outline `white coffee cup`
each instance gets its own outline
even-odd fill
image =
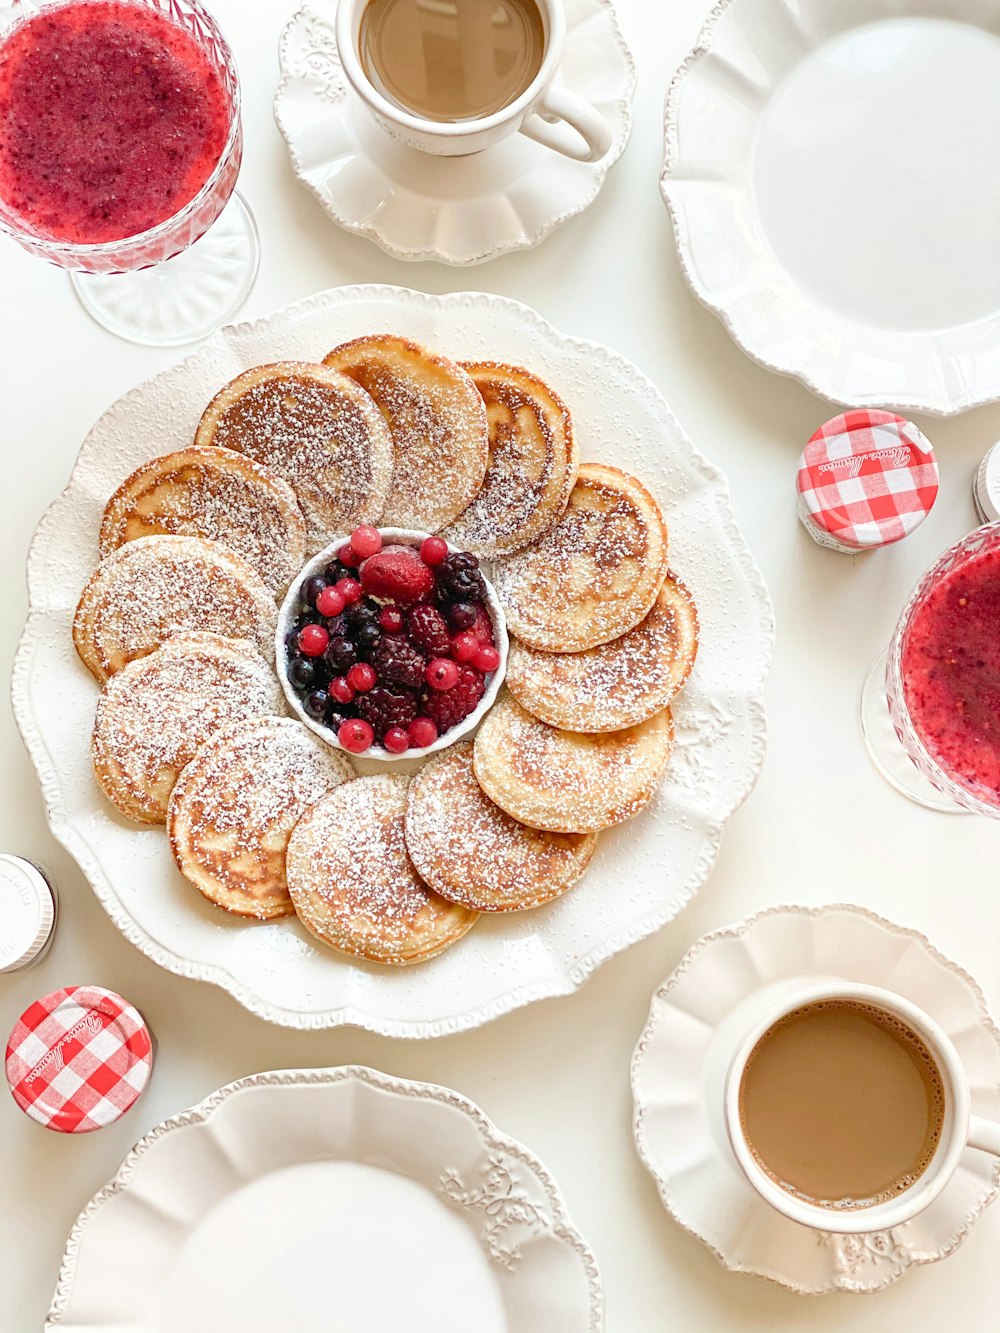
[[[379,124],[390,135],[423,152],[441,156],[458,156],[479,152],[518,132],[568,157],[589,163],[604,158],[612,143],[612,131],[600,113],[587,101],[559,85],[557,78],[565,40],[566,24],[563,0],[535,0],[544,24],[545,52],[541,67],[531,84],[513,102],[490,116],[455,122],[438,122],[409,113],[383,96],[367,77],[360,59],[359,35],[362,16],[369,0],[339,0],[335,27],[339,58],[348,81]]]
[[[899,1226],[917,1216],[939,1196],[953,1176],[965,1147],[977,1148],[1000,1156],[1000,1124],[971,1114],[970,1088],[963,1064],[951,1039],[929,1015],[907,1000],[885,989],[852,983],[826,983],[801,988],[764,1013],[743,1036],[729,1065],[724,1092],[724,1118],[729,1141],[737,1162],[750,1184],[766,1202],[790,1219],[820,1231],[847,1234],[872,1233]],[[945,1090],[945,1114],[939,1143],[927,1168],[910,1187],[889,1201],[868,1207],[846,1210],[807,1203],[781,1188],[760,1166],[748,1144],[742,1128],[739,1105],[741,1083],[748,1059],[759,1039],[780,1019],[806,1005],[836,998],[870,1005],[897,1017],[922,1039],[939,1067]]]

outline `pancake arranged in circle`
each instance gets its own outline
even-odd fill
[[[392,478],[393,444],[381,412],[356,381],[324,365],[288,360],[250,369],[226,385],[205,409],[195,437],[196,446],[219,446],[245,454],[287,480],[294,490],[309,530],[308,539],[312,547],[321,547],[361,523],[377,523],[382,513]]]
[[[552,728],[525,711],[509,693],[505,693],[481,726],[474,745],[474,774],[488,796],[514,818],[535,828],[566,832],[596,832],[631,819],[651,800],[662,777],[673,746],[674,730],[669,708],[638,726],[615,732],[591,734]]]
[[[442,896],[481,912],[503,912],[535,908],[560,896],[579,880],[591,860],[597,841],[597,834],[557,833],[532,829],[509,816],[485,794],[473,772],[473,743],[465,742],[437,754],[411,779],[407,796],[405,832],[407,850],[421,876]]]
[[[545,653],[512,639],[507,664],[506,685],[523,708],[550,725],[590,733],[618,730],[641,723],[667,707],[685,684],[697,655],[699,626],[694,600],[686,587],[669,572],[652,609],[638,626],[619,638],[579,653]]]
[[[489,461],[485,481],[476,498],[443,534],[453,544],[487,558],[513,553],[544,536],[564,511],[577,477],[578,453],[569,410],[551,388],[526,369],[494,362],[466,363],[464,367],[485,401],[489,431]]]
[[[287,587],[304,562],[306,554],[306,526],[292,488],[280,476],[245,455],[226,449],[193,446],[146,462],[123,482],[106,506],[99,536],[102,558],[134,539],[159,535],[203,537],[226,544],[254,568],[275,597]]]
[[[404,832],[407,779],[395,776],[368,776],[342,784],[318,802],[303,817],[292,833],[286,859],[288,889],[299,919],[322,942],[342,952],[373,962],[398,966],[422,962],[437,955],[459,940],[474,925],[478,914],[438,896],[419,876],[407,853]]]
[[[176,635],[152,653],[126,665],[107,682],[99,700],[92,741],[92,755],[97,778],[108,799],[124,814],[137,822],[164,824],[171,793],[180,773],[206,741],[225,725],[283,712],[283,697],[274,672],[250,642],[207,633]]]
[[[254,569],[226,545],[202,538],[183,536],[150,536],[129,542],[102,560],[85,587],[74,617],[73,636],[78,655],[101,683],[132,661],[147,655],[177,633],[203,631],[252,642],[270,661],[278,613],[275,600]]]
[[[181,772],[171,794],[167,822],[171,848],[179,870],[208,900],[234,914],[265,920],[291,915],[295,911],[287,890],[285,858],[291,831],[305,812],[331,789],[355,776],[348,760],[291,718],[262,717],[225,726],[202,745]]]
[[[548,652],[579,652],[617,638],[634,628],[650,611],[667,573],[668,537],[666,522],[657,502],[640,481],[612,467],[591,463],[581,465],[566,511],[552,529],[539,541],[512,556],[496,561],[492,580],[503,605],[510,631],[528,645]]]
[[[378,405],[391,432],[395,466],[392,487],[381,518],[384,526],[435,532],[456,518],[477,495],[485,477],[488,458],[488,431],[485,405],[474,383],[459,365],[404,338],[391,335],[374,335],[349,341],[331,350],[324,363],[357,381]]]

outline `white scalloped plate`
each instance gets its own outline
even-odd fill
[[[614,135],[610,151],[597,163],[576,162],[518,134],[481,153],[456,158],[432,157],[395,140],[381,130],[347,84],[337,54],[333,23],[337,0],[310,0],[287,24],[278,49],[282,77],[274,99],[274,118],[285,140],[296,175],[334,221],[347,230],[370,238],[397,259],[434,260],[453,265],[476,265],[506,253],[532,247],[592,203],[628,143],[637,70],[610,0],[566,0],[567,38],[559,73],[565,86],[590,101],[608,121]]]
[[[725,0],[714,12],[667,94],[662,193],[671,213],[683,269],[696,295],[720,317],[749,356],[769,368],[798,377],[817,393],[852,407],[892,406],[938,414],[951,414],[1000,397],[1000,101],[1000,2],[989,0]]]
[[[801,1293],[880,1292],[915,1266],[943,1259],[959,1245],[1000,1188],[1000,1162],[989,1153],[967,1147],[954,1177],[939,1197],[915,1219],[891,1230],[858,1236],[818,1233],[781,1215],[767,1205],[741,1173],[728,1142],[722,1111],[724,1076],[738,1042],[758,1016],[809,981],[848,981],[884,986],[925,1009],[950,1036],[968,1073],[974,1114],[1000,1120],[1000,1034],[978,985],[965,971],[938,952],[923,935],[854,905],[836,904],[814,908],[787,904],[769,908],[738,924],[711,933],[696,942],[653,996],[649,1017],[632,1060],[635,1144],[670,1214],[732,1271],[757,1274]]]
[[[543,1165],[521,1145],[501,1134],[476,1105],[445,1087],[395,1079],[362,1066],[280,1071],[245,1078],[222,1088],[199,1105],[158,1125],[134,1147],[113,1179],[84,1209],[69,1238],[45,1330],[79,1333],[115,1328],[116,1333],[217,1333],[224,1328],[250,1333],[354,1333],[364,1329],[405,1329],[407,1333],[599,1333],[603,1326],[602,1286],[593,1254],[568,1219],[559,1190]]]
[[[338,288],[260,320],[222,330],[191,357],[124,396],[94,426],[82,448],[68,486],[40,523],[28,557],[29,617],[15,663],[13,689],[15,715],[39,775],[52,831],[77,860],[115,924],[149,957],[175,973],[219,984],[253,1012],[275,1023],[312,1029],[351,1023],[391,1036],[428,1037],[471,1028],[531,1001],[573,991],[598,964],[672,920],[704,882],[717,854],[723,824],[752,789],[766,747],[763,690],[773,647],[772,614],[766,589],[733,519],[725,478],[687,440],[658,391],[636,368],[606,348],[560,335],[526,306],[476,292],[434,297],[394,287]],[[696,596],[701,616],[701,645],[695,670],[674,710],[678,741],[665,782],[653,804],[635,820],[603,836],[586,877],[569,895],[534,912],[481,921],[456,947],[428,963],[403,970],[361,965],[319,945],[296,922],[246,923],[212,908],[178,875],[162,829],[130,825],[104,801],[91,771],[88,724],[96,703],[96,686],[74,653],[70,631],[73,607],[97,559],[97,534],[106,497],[143,460],[189,443],[204,405],[223,383],[254,364],[285,358],[315,359],[340,341],[376,330],[397,332],[456,357],[495,357],[532,366],[566,398],[574,415],[582,456],[620,465],[642,477],[664,505],[671,532],[672,563]]]

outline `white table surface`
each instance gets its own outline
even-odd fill
[[[237,52],[245,84],[247,151],[241,186],[256,212],[263,242],[262,272],[244,314],[254,317],[331,285],[386,281],[436,292],[478,287],[529,302],[563,331],[609,343],[654,377],[696,444],[730,474],[736,512],[775,597],[779,642],[769,689],[770,750],[759,786],[728,828],[716,870],[695,903],[658,935],[606,964],[577,995],[520,1011],[476,1032],[428,1043],[393,1041],[351,1030],[306,1035],[269,1027],[215,989],[174,977],[153,965],[117,934],[75,866],[48,833],[35,777],[7,709],[1,715],[0,849],[33,857],[52,869],[64,908],[53,952],[40,968],[0,982],[0,1031],[6,1033],[25,1004],[56,986],[92,981],[118,989],[144,1011],[160,1042],[154,1079],[136,1109],[115,1127],[78,1141],[44,1132],[0,1095],[0,1328],[9,1333],[40,1330],[67,1233],[77,1213],[145,1130],[233,1078],[274,1067],[356,1062],[453,1086],[477,1101],[502,1128],[535,1149],[560,1181],[572,1216],[597,1253],[607,1291],[607,1332],[850,1329],[857,1333],[987,1326],[1000,1301],[1000,1205],[987,1212],[961,1250],[941,1264],[911,1273],[879,1297],[799,1298],[759,1280],[732,1275],[666,1215],[632,1148],[628,1063],[654,988],[699,935],[772,902],[854,900],[919,928],[977,977],[1000,1011],[1000,827],[982,818],[935,815],[907,804],[871,768],[857,730],[857,693],[868,664],[886,642],[906,594],[926,563],[975,524],[968,483],[980,456],[1000,433],[1000,408],[985,408],[948,421],[919,420],[938,449],[943,483],[936,509],[915,536],[887,551],[853,560],[815,547],[794,518],[793,466],[803,441],[833,410],[800,386],[751,364],[683,284],[658,188],[662,94],[706,16],[707,0],[619,0],[623,26],[638,56],[640,75],[632,142],[595,206],[533,250],[468,271],[396,262],[367,241],[340,233],[293,177],[271,115],[278,33],[291,12],[291,0],[214,0],[212,5]],[[77,306],[63,275],[4,241],[0,246],[0,437],[7,508],[0,530],[0,655],[7,669],[24,618],[24,553],[39,515],[64,483],[86,428],[116,397],[181,354],[127,346],[94,326]]]

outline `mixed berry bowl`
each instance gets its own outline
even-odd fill
[[[290,707],[309,729],[335,747],[355,756],[390,762],[418,759],[447,747],[473,731],[495,700],[506,670],[508,639],[500,603],[476,556],[453,547],[442,538],[417,531],[363,525],[311,558],[292,584],[281,607],[275,641],[276,668]]]

